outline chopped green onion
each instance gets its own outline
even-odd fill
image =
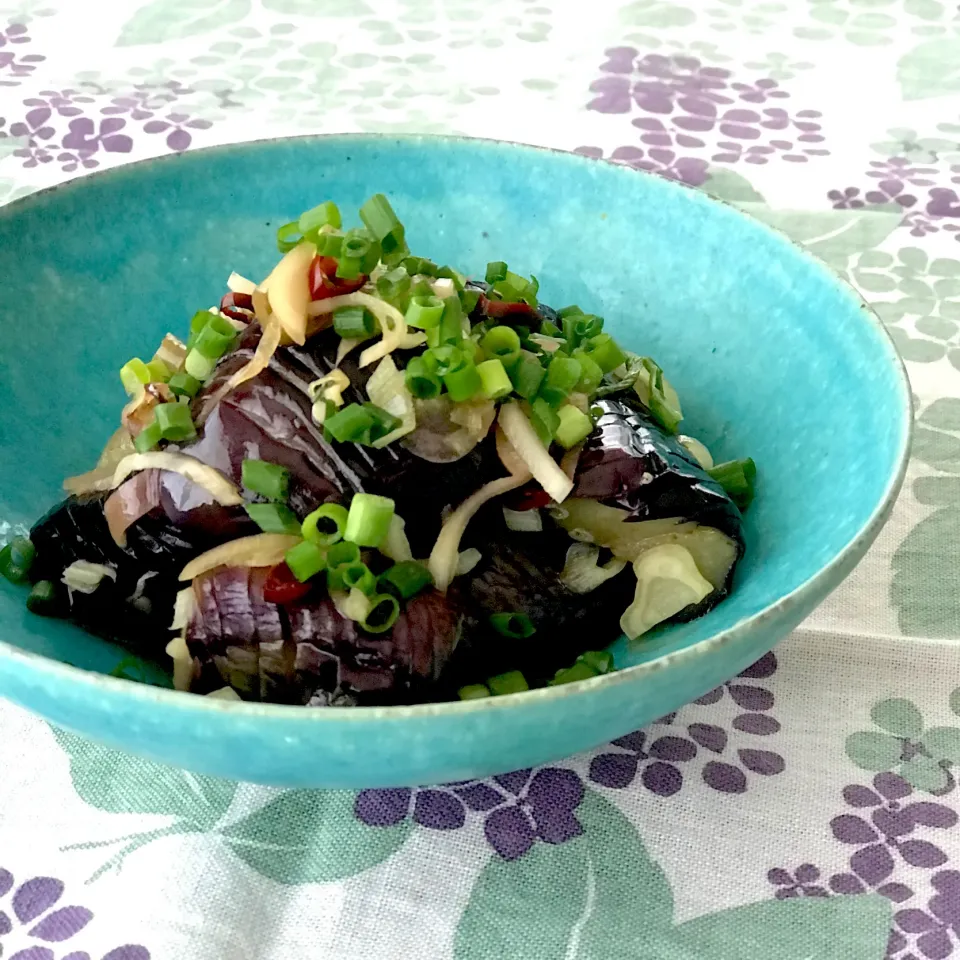
[[[545,387],[540,391],[550,402],[554,402],[554,397],[558,395],[562,401],[576,386],[580,379],[582,370],[580,363],[576,359],[555,355],[547,367]],[[550,395],[547,395],[546,388],[550,389]]]
[[[346,508],[339,504],[333,503],[327,503],[314,510],[304,519],[301,529],[302,536],[307,540],[321,546],[328,546],[336,543],[341,540],[346,527],[348,512]]]
[[[500,325],[490,328],[480,341],[480,345],[487,357],[500,359],[503,364],[508,367],[519,358],[521,346],[520,338],[514,329],[504,325]]]
[[[282,253],[286,253],[293,249],[302,239],[298,221],[293,221],[279,227],[277,231],[277,244],[278,250]]]
[[[208,313],[209,318],[193,339],[191,346],[191,351],[197,351],[205,357],[212,359],[217,359],[227,352],[234,342],[237,332],[227,320],[217,315]]]
[[[494,261],[487,264],[485,275],[485,281],[489,284],[493,284],[506,278],[507,274],[507,264],[502,261]]]
[[[432,399],[440,395],[442,388],[441,379],[429,371],[423,358],[414,356],[408,363],[404,371],[406,385],[412,396],[417,399]]]
[[[598,674],[606,674],[612,670],[614,661],[613,655],[608,651],[605,650],[601,651],[587,651],[578,656],[577,662],[582,662],[586,664]]]
[[[560,685],[594,678],[599,674],[587,664],[578,660],[573,666],[566,668],[557,671],[553,679],[549,683],[550,686]]]
[[[558,316],[562,319],[572,316],[583,315],[582,309],[576,305],[569,305],[562,308],[557,311]]]
[[[342,252],[343,239],[342,235],[331,233],[321,233],[317,239],[317,255],[324,257],[340,258]]]
[[[281,534],[300,535],[300,523],[291,509],[283,504],[274,503],[256,504],[245,504],[244,507],[247,513],[263,532]]]
[[[426,258],[413,256],[405,258],[401,263],[410,276],[419,275],[433,277],[437,277],[437,265],[432,261]]]
[[[383,540],[388,532],[395,509],[395,502],[389,498],[367,493],[358,493],[354,495],[349,510],[344,539],[360,546],[377,547]]]
[[[360,548],[354,543],[342,541],[334,544],[327,550],[327,562],[330,570],[356,563],[360,561]]]
[[[536,628],[528,615],[522,612],[513,612],[509,613],[498,613],[490,615],[490,623],[497,632],[506,637],[520,639],[527,639],[536,632]]]
[[[287,469],[277,464],[257,459],[244,459],[241,468],[241,482],[244,487],[252,492],[264,496],[273,501],[284,501],[288,498],[290,474]]]
[[[756,466],[751,457],[719,464],[708,470],[708,474],[721,485],[740,510],[745,510],[753,500],[756,474]]]
[[[350,280],[355,279],[363,272],[363,264],[361,259],[341,255],[338,259],[338,263],[336,273],[337,278]]]
[[[471,288],[465,288],[457,293],[464,313],[468,315],[472,313],[476,306],[479,300],[480,293],[477,289]]]
[[[155,416],[150,423],[141,430],[134,439],[134,447],[137,452],[144,453],[155,448],[162,438],[162,429]]]
[[[626,356],[616,342],[609,334],[602,333],[585,342],[584,349],[590,358],[602,369],[605,374],[613,370],[625,362]]]
[[[463,352],[458,347],[448,345],[430,349],[424,356],[424,362],[428,364],[428,369],[432,367],[438,376],[443,377],[461,368],[466,362]]]
[[[326,555],[322,549],[310,541],[305,540],[286,551],[284,557],[286,563],[296,579],[301,582],[305,582],[323,570],[326,565]]]
[[[514,389],[518,395],[528,400],[534,397],[538,391],[547,372],[535,357],[528,355],[521,355],[520,360],[508,371]]]
[[[550,321],[544,320],[541,324],[539,331],[541,335],[563,338],[563,330]]]
[[[150,382],[168,382],[171,377],[172,372],[168,366],[161,360],[154,358],[146,365],[150,374]]]
[[[196,379],[204,382],[212,373],[216,365],[216,358],[209,358],[195,350],[191,350],[187,355],[184,365],[185,372]]]
[[[371,607],[365,619],[360,622],[360,628],[369,633],[383,633],[393,627],[399,617],[400,611],[399,604],[396,598],[389,594],[381,594],[371,597]]]
[[[401,421],[396,417],[374,404],[367,402],[362,405],[354,403],[341,408],[338,412],[324,420],[324,429],[338,442],[352,442],[368,445],[396,429]]]
[[[362,405],[372,419],[370,438],[371,443],[376,441],[397,429],[401,424],[401,420],[384,409],[370,402],[366,402]]]
[[[532,276],[529,281],[519,275],[507,270],[504,278],[493,283],[492,290],[502,300],[506,302],[525,302],[531,306],[537,306],[537,296],[539,285],[536,277]]]
[[[191,439],[196,436],[196,429],[193,422],[188,405],[176,402],[158,404],[155,409],[155,421],[160,429],[161,438],[170,441],[178,442]]]
[[[581,371],[580,379],[576,385],[575,389],[589,395],[593,393],[600,384],[604,374],[600,366],[582,349],[578,349],[573,352],[573,358],[580,363]]]
[[[27,608],[34,614],[48,616],[60,616],[65,615],[66,611],[62,603],[61,596],[56,584],[49,580],[41,580],[34,584],[26,601]]]
[[[339,567],[338,572],[344,588],[348,590],[356,588],[369,597],[376,589],[376,577],[369,569],[366,564],[361,561],[356,563]]]
[[[375,242],[373,237],[367,231],[360,228],[353,228],[344,234],[342,246],[342,257],[362,260],[369,252],[371,247]]]
[[[443,300],[443,311],[439,325],[439,339],[441,344],[457,343],[463,339],[463,309],[457,296],[451,296]]]
[[[411,283],[411,277],[403,267],[397,267],[380,276],[376,282],[376,291],[380,298],[402,310],[406,309]]]
[[[491,693],[487,686],[483,684],[471,684],[459,688],[458,693],[459,700],[471,700],[491,697]]]
[[[384,262],[392,265],[399,262],[409,254],[405,239],[404,229],[386,197],[378,192],[362,205],[359,212],[362,220],[370,232],[380,244],[384,257]]]
[[[530,420],[539,438],[544,445],[549,447],[560,424],[560,418],[548,401],[542,397],[538,397],[532,402]]]
[[[475,367],[480,379],[482,392],[487,399],[494,400],[502,399],[511,393],[514,388],[513,384],[501,360],[495,358],[480,363]]]
[[[202,385],[198,379],[185,372],[178,372],[172,376],[168,382],[168,385],[173,393],[178,396],[194,397]]]
[[[594,425],[591,418],[570,403],[561,407],[558,412],[560,422],[555,433],[555,439],[564,449],[569,449],[575,446],[583,440],[592,432]]]
[[[438,268],[436,276],[441,279],[451,279],[458,294],[464,289],[464,277],[456,270],[448,265],[443,265]]]
[[[470,363],[444,376],[443,380],[451,399],[455,402],[463,402],[469,400],[477,394],[482,388],[482,380],[476,366]]]
[[[380,576],[379,583],[381,589],[397,594],[401,600],[408,600],[434,582],[428,567],[416,561],[402,561],[393,565]]]
[[[32,542],[26,538],[18,537],[13,540],[0,551],[0,575],[12,583],[22,583],[28,579],[29,572],[36,555],[36,550]]]
[[[444,310],[444,302],[435,296],[431,295],[426,297],[420,296],[412,296],[406,311],[405,320],[408,325],[422,329],[429,329],[435,327],[440,323]]]
[[[342,225],[340,212],[336,204],[331,201],[327,201],[301,214],[298,223],[299,230],[305,237],[310,234],[319,232],[322,227],[329,226],[335,229],[340,229]]]
[[[124,364],[120,371],[120,378],[126,392],[132,396],[140,392],[143,386],[151,382],[151,375],[147,364],[139,358],[134,358]]]
[[[528,684],[522,672],[514,670],[490,678],[486,682],[492,696],[499,696],[523,692],[529,690]]]
[[[345,339],[367,339],[374,333],[375,328],[374,317],[362,306],[339,307],[334,313],[334,329],[339,336]]]

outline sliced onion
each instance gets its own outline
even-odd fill
[[[378,319],[382,332],[381,340],[363,351],[360,358],[359,367],[365,367],[401,347],[407,332],[407,327],[403,314],[390,304],[368,293],[358,291],[352,293],[313,302],[308,307],[308,314],[314,318],[329,314],[342,307],[359,306],[366,308]],[[342,358],[338,356],[337,364]]]
[[[403,446],[411,452],[432,463],[450,463],[460,459],[476,447],[487,435],[496,414],[494,403],[487,401],[479,404],[465,403],[454,404],[446,393],[434,399],[414,401],[416,428],[403,439]]]
[[[456,574],[458,576],[462,576],[472,571],[482,559],[482,555],[479,549],[475,548],[469,548],[459,553]]]
[[[634,563],[637,585],[634,600],[621,617],[620,626],[628,638],[634,639],[692,604],[698,603],[714,591],[712,584],[703,577],[689,551],[677,544],[663,544],[643,553]]]
[[[588,593],[618,574],[626,567],[626,561],[615,557],[600,566],[598,562],[600,551],[599,547],[586,543],[574,543],[568,549],[563,570],[559,579],[572,592],[580,594]]]
[[[252,295],[257,285],[252,281],[233,271],[228,278],[227,282],[227,286],[230,291],[234,293],[243,293]]]
[[[395,513],[391,519],[390,525],[386,536],[378,548],[379,552],[395,562],[401,562],[413,560],[413,554],[405,530],[405,521]]]
[[[714,466],[714,460],[708,448],[700,441],[692,436],[680,435],[677,439],[682,446],[690,453],[703,469],[708,470]]]
[[[203,695],[209,699],[230,702],[242,702],[242,697],[232,687],[226,686]]]
[[[126,530],[151,511],[160,505],[160,497],[159,470],[143,470],[125,481],[111,493],[104,504],[104,515],[111,535],[115,543],[122,548],[126,545]]]
[[[181,633],[167,644],[165,652],[173,660],[173,683],[176,690],[188,693],[193,675],[193,660],[186,643],[184,633]]]
[[[347,355],[356,347],[365,341],[359,338],[343,338],[338,345],[338,348],[335,360],[335,365],[338,366]]]
[[[286,551],[301,541],[300,537],[291,535],[262,533],[226,542],[212,549],[195,558],[183,568],[179,576],[180,581],[190,581],[219,566],[250,567],[272,567],[283,561]]]
[[[501,406],[498,421],[506,437],[517,454],[522,458],[530,472],[555,502],[561,502],[568,496],[573,487],[573,482],[561,469],[540,440],[528,418],[517,403],[509,402]]]
[[[571,481],[575,483],[576,472],[580,455],[583,449],[584,444],[581,443],[571,448],[564,453],[560,462],[560,468]]]
[[[203,424],[212,410],[220,400],[239,385],[256,376],[266,368],[280,344],[282,332],[280,324],[270,315],[261,321],[263,331],[254,356],[241,369],[237,371],[210,396],[205,401],[197,420],[198,427]]]
[[[187,355],[186,345],[172,333],[167,333],[163,339],[153,358],[163,363],[174,372],[180,371]]]
[[[308,318],[308,307],[311,303],[308,276],[310,266],[316,254],[316,245],[309,242],[301,242],[285,254],[261,286],[266,289],[271,311],[277,319],[284,333],[295,343],[302,345],[306,342]]]
[[[192,586],[179,590],[175,598],[173,619],[170,625],[171,630],[182,630],[186,628],[193,616],[197,606],[196,597]]]
[[[349,592],[337,590],[331,591],[330,595],[335,607],[342,617],[357,622],[363,622],[369,614],[372,607],[371,599],[354,586]]]
[[[400,419],[400,426],[372,443],[373,448],[383,448],[395,440],[412,432],[416,426],[413,397],[407,387],[404,373],[398,369],[391,356],[386,356],[381,361],[367,383],[366,388],[369,400],[392,415]]]
[[[502,511],[507,528],[517,532],[542,532],[543,528],[542,518],[538,509],[534,508],[522,511],[518,511],[503,507]]]
[[[116,570],[111,566],[83,560],[75,560],[63,571],[61,582],[71,590],[86,594],[94,593],[105,576],[116,582],[117,577]]]
[[[439,278],[432,281],[431,285],[435,296],[440,299],[445,299],[456,295],[456,287],[452,278]]]
[[[490,500],[521,486],[530,479],[531,473],[524,467],[517,472],[486,484],[469,497],[446,517],[430,556],[428,566],[438,590],[445,592],[456,574],[459,558],[459,544],[469,522],[481,507]],[[511,449],[507,439],[498,437],[498,452],[507,469],[517,466],[515,453]]]
[[[564,345],[565,341],[551,336],[540,334],[531,334],[529,338],[532,342],[536,343],[540,348],[546,352],[551,353],[556,352],[560,347]]]
[[[243,499],[236,485],[216,469],[188,455],[164,451],[152,451],[144,453],[135,453],[124,458],[117,466],[113,476],[112,487],[118,487],[131,473],[151,469],[164,470],[177,473],[206,490],[222,506],[235,506],[243,503]]]

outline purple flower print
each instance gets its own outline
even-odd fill
[[[827,196],[831,203],[833,209],[859,209],[864,207],[865,201],[860,198],[860,189],[855,187],[848,187],[841,190],[832,190],[828,191]]]
[[[860,847],[850,858],[850,867],[853,875],[869,887],[876,888],[894,872],[895,862],[891,851],[912,866],[929,869],[943,865],[947,858],[943,850],[926,840],[910,837],[919,826],[945,830],[958,822],[957,814],[948,806],[928,801],[903,803],[913,792],[913,787],[902,777],[889,771],[873,777],[873,789],[860,785],[844,787],[843,796],[848,806],[865,812],[869,809],[869,821],[862,815],[846,813],[836,817],[829,823],[834,837],[842,843]],[[843,889],[836,892],[853,892],[854,879],[842,874],[839,882]]]
[[[481,781],[470,781],[431,788],[372,789],[360,791],[355,799],[354,813],[359,820],[373,827],[393,826],[410,817],[420,826],[436,830],[456,830],[465,825],[469,813],[483,816],[485,837],[492,848],[506,860],[516,859],[528,852],[536,840],[554,844],[566,842],[581,834],[582,828],[574,813],[584,796],[584,786],[575,772],[566,769],[548,767],[535,771],[527,769]]]
[[[35,54],[30,54],[20,57],[16,51],[4,48],[31,42],[26,25],[18,23],[9,23],[5,29],[0,32],[0,86],[18,86],[22,79],[31,75],[37,64],[44,61],[45,57]]]
[[[176,113],[171,113],[163,120],[150,120],[143,127],[145,133],[152,134],[167,132],[166,143],[169,149],[176,152],[181,152],[187,149],[192,141],[190,130],[200,130],[209,129],[212,125],[209,120],[195,118],[191,119],[188,114]]]
[[[132,92],[122,96],[112,97],[109,106],[102,108],[100,112],[104,115],[128,115],[132,120],[139,121],[149,120],[154,117],[155,113],[166,108],[180,97],[193,92],[191,88],[186,87],[178,81],[168,81],[158,85],[146,84],[136,84]]]
[[[894,918],[902,950],[907,944],[906,935],[915,937],[914,946],[921,956],[930,960],[945,960],[953,954],[955,946],[960,945],[960,871],[946,870],[932,876],[931,884],[936,892],[929,900],[926,909],[910,908],[898,911]]]
[[[701,186],[708,178],[708,165],[706,161],[696,158],[679,156],[672,150],[659,147],[651,147],[646,150],[632,146],[622,146],[616,148],[607,159],[612,162],[651,172],[672,180],[692,186]],[[603,159],[603,150],[595,147],[578,147],[574,152],[597,159]]]
[[[90,118],[83,117],[72,120],[69,124],[70,133],[63,138],[62,145],[65,149],[92,153],[102,148],[105,152],[117,152],[128,153],[132,148],[132,140],[128,135],[117,132],[124,128],[126,122],[119,118],[111,117],[100,120],[98,125]]]
[[[84,907],[72,905],[60,906],[65,887],[60,880],[50,877],[34,877],[16,886],[13,873],[0,867],[0,956],[6,957],[4,947],[15,950],[7,960],[56,960],[54,950],[42,944],[58,944],[73,940],[93,919],[92,911]],[[115,948],[103,956],[101,960],[150,960],[150,952],[142,946],[130,944]],[[60,960],[91,960],[90,953],[80,950],[61,956]]]
[[[829,892],[816,882],[820,879],[820,870],[811,864],[802,864],[792,873],[782,868],[773,868],[768,873],[768,880],[778,888],[775,892],[775,898],[780,900],[801,897],[829,897]]]
[[[622,789],[632,784],[639,770],[642,784],[652,793],[666,797],[677,793],[683,786],[683,774],[677,764],[687,762],[697,755],[697,747],[690,740],[674,736],[661,736],[647,745],[648,735],[641,730],[613,741],[612,746],[622,747],[622,751],[602,753],[592,759],[589,770],[589,778],[595,783],[613,789]]]

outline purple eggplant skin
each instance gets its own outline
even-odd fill
[[[503,474],[491,442],[486,441],[456,462],[444,464],[429,463],[395,443],[381,449],[329,441],[312,419],[309,384],[333,370],[339,338],[330,331],[313,336],[304,347],[280,347],[264,371],[232,391],[217,404],[205,423],[200,437],[182,451],[212,466],[240,484],[243,459],[256,457],[286,467],[291,475],[289,504],[300,519],[322,503],[343,500],[360,491],[387,495],[396,501],[398,513],[406,520],[410,541],[426,555],[440,527],[442,506],[459,503],[489,479]],[[165,475],[161,495],[169,517],[179,525],[218,534],[229,527],[231,537],[254,531],[242,508],[220,508],[204,492],[177,475]],[[193,412],[196,417],[206,398],[252,357],[261,336],[259,325],[253,324],[242,334],[235,350],[222,359],[209,383],[194,401]],[[344,393],[345,403],[367,401],[365,387],[375,367],[358,368],[359,350],[342,360],[340,367],[352,383]]]
[[[205,541],[190,538],[174,526],[158,509],[128,529],[126,547],[117,546],[109,532],[103,510],[106,495],[70,497],[52,509],[33,526],[29,535],[38,552],[31,574],[33,580],[47,579],[59,585],[64,569],[78,559],[107,565],[116,571],[116,581],[106,576],[92,594],[62,591],[63,610],[70,619],[90,632],[121,644],[142,656],[164,663],[164,649],[170,638],[168,629],[176,593],[182,586],[178,581],[179,572],[188,561],[209,547]]]
[[[318,588],[298,602],[280,605],[265,601],[263,592],[269,568],[220,567],[195,579],[193,587],[198,602],[186,634],[188,649],[195,660],[196,692],[207,692],[214,675],[248,700],[305,705],[366,705],[416,702],[427,697],[456,644],[460,629],[461,615],[455,604],[436,591],[426,591],[407,601],[392,629],[382,634],[367,634],[354,622],[341,616],[330,598]]]
[[[588,438],[579,458],[571,497],[591,499],[628,511],[630,521],[678,517],[718,529],[743,546],[742,514],[723,489],[697,462],[676,438],[665,433],[648,415],[639,399],[624,393],[594,401],[593,407],[601,410],[594,430]]]

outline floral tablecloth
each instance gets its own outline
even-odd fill
[[[7,960],[382,958],[666,960],[960,959],[960,263],[960,11],[946,0],[642,0],[581,4],[560,0],[226,0],[84,0],[0,0],[0,202],[84,172],[142,157],[227,141],[310,131],[444,131],[549,144],[643,168],[732,199],[807,244],[874,302],[906,358],[917,401],[917,436],[907,484],[892,520],[856,573],[800,630],[750,669],[673,715],[585,756],[480,782],[415,790],[283,791],[209,780],[114,753],[62,733],[10,705],[0,705],[0,954]]]

